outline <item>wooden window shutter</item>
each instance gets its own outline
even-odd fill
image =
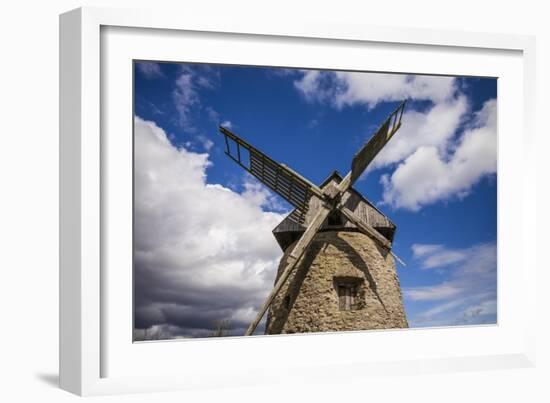
[[[358,288],[356,285],[348,284],[339,284],[338,287],[339,309],[342,310],[350,310],[357,309],[357,292]]]

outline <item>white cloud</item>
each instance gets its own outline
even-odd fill
[[[441,300],[450,298],[456,296],[461,290],[456,285],[452,284],[441,283],[435,286],[428,286],[406,289],[405,293],[408,298],[414,301],[422,301]]]
[[[402,118],[402,125],[399,132],[374,160],[370,170],[400,162],[411,155],[421,146],[433,146],[445,154],[453,137],[468,111],[468,102],[466,97],[458,92],[455,78],[439,76],[415,76],[394,74],[337,72],[303,71],[302,77],[294,82],[295,86],[308,101],[326,102],[337,108],[359,104],[372,108],[381,102],[398,101],[405,99],[431,101],[432,105],[422,112],[407,107]]]
[[[206,170],[210,164],[208,156],[172,146],[164,131],[153,123],[135,117],[135,211],[136,324],[138,328],[147,328],[153,325],[166,325],[162,329],[172,335],[204,335],[214,320],[232,319],[237,332],[246,325],[251,312],[255,312],[271,288],[281,252],[271,232],[285,215],[263,211],[262,206],[268,203],[269,195],[263,190],[249,185],[243,195],[217,184],[207,184]]]
[[[382,167],[400,162],[413,154],[421,147],[433,147],[444,156],[452,143],[452,139],[468,111],[468,103],[465,96],[459,96],[448,100],[435,104],[426,111],[422,112],[407,108],[402,119],[402,125],[399,131],[373,161],[372,168]]]
[[[206,136],[201,134],[196,136],[197,141],[199,142],[206,151],[210,151],[214,144],[214,143],[211,139]]]
[[[495,299],[491,299],[472,306],[470,306],[463,311],[463,319],[468,320],[474,320],[479,317],[489,315],[497,315],[497,302]]]
[[[456,196],[465,197],[473,186],[483,177],[496,172],[496,100],[488,100],[480,111],[472,114],[467,97],[462,93],[454,77],[348,72],[325,72],[312,70],[299,72],[293,84],[307,101],[326,103],[338,109],[354,105],[363,105],[370,109],[382,102],[410,99],[414,101],[428,101],[432,104],[420,110],[413,110],[409,104],[403,116],[400,131],[380,153],[369,167],[367,173],[383,167],[397,167],[392,173],[381,177],[381,183],[384,189],[382,204],[416,211],[427,205]]]
[[[421,266],[423,269],[440,268],[464,261],[468,258],[468,250],[458,250],[448,249],[441,245],[417,244],[412,245],[414,259],[415,258],[424,258]]]
[[[413,257],[417,258],[436,253],[441,251],[444,250],[444,246],[439,244],[412,244],[411,248],[413,252]]]
[[[219,79],[219,73],[215,70],[207,66],[200,66],[182,66],[181,71],[175,83],[175,87],[172,93],[174,104],[179,115],[179,123],[185,129],[191,132],[196,130],[192,123],[192,113],[201,106],[201,102],[198,89],[202,88],[211,90],[216,87]],[[206,112],[211,116],[218,113],[208,106]]]
[[[427,318],[431,319],[439,317],[439,320],[441,320],[441,315],[448,312],[461,307],[464,303],[464,299],[451,299],[449,302],[441,303],[437,305],[422,312],[419,316],[426,321]]]
[[[195,89],[193,81],[193,73],[189,70],[184,70],[177,79],[175,84],[175,88],[173,92],[174,103],[179,115],[179,122],[183,127],[188,129],[192,127],[190,121],[190,116],[192,108],[199,103],[199,97]]]
[[[325,72],[313,70],[303,70],[301,78],[294,80],[294,85],[305,98],[309,101],[329,102],[338,108],[358,103],[365,104],[372,108],[381,102],[402,100],[408,98],[419,100],[428,100],[438,103],[452,98],[456,90],[454,77],[393,74],[355,72]]]
[[[440,245],[418,244],[412,246],[414,259],[420,259],[420,268],[441,269],[445,279],[438,283],[430,285],[404,288],[403,292],[406,299],[413,301],[432,304],[425,310],[416,314],[410,321],[413,326],[449,325],[483,323],[493,323],[496,319],[496,266],[497,262],[496,247],[495,243],[486,243],[462,249],[450,249]]]
[[[233,125],[231,121],[227,120],[226,120],[224,121],[220,124],[220,125],[228,129],[232,129],[233,127]]]
[[[206,106],[205,109],[207,115],[209,120],[215,123],[218,123],[220,119],[220,114],[210,106]]]
[[[318,119],[314,118],[309,121],[306,128],[313,129],[319,126],[320,123]]]
[[[445,200],[454,196],[465,197],[479,180],[487,175],[496,173],[497,158],[496,135],[496,100],[492,99],[486,102],[481,110],[476,113],[472,122],[462,135],[460,139],[448,153],[434,145],[423,145],[403,161],[391,175],[382,175],[381,182],[384,188],[383,200],[385,204],[416,211],[423,206],[439,200]]]
[[[277,196],[262,184],[250,174],[246,173],[244,181],[244,191],[242,195],[255,201],[256,204],[261,206],[269,211],[281,212],[286,214],[290,213],[291,206],[281,203],[281,198]]]
[[[496,244],[482,244],[463,249],[451,249],[438,245],[422,245],[416,244],[412,246],[414,259],[422,258],[420,264],[421,268],[443,268],[452,265],[451,279],[434,285],[408,288],[404,291],[407,297],[413,300],[429,300],[444,299],[457,294],[466,294],[479,285],[497,286],[491,281],[496,279]]]
[[[137,67],[138,69],[146,78],[151,79],[163,77],[164,75],[162,71],[159,63],[151,62],[137,62]]]

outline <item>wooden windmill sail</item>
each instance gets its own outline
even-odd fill
[[[376,245],[382,254],[396,256],[390,251],[395,225],[352,187],[368,166],[401,126],[401,121],[406,102],[404,100],[388,117],[365,145],[357,152],[352,161],[350,173],[343,177],[333,173],[320,187],[314,184],[283,164],[278,163],[224,127],[220,127],[220,132],[224,135],[226,143],[226,154],[238,164],[263,183],[290,203],[294,208],[290,215],[273,232],[285,252],[274,287],[258,312],[257,316],[247,329],[245,335],[251,335],[274,300],[283,289],[290,290],[289,284],[286,284],[315,238],[331,218],[337,216],[342,218],[342,227],[352,227]],[[340,310],[348,310],[361,305],[362,294],[357,294],[358,283],[351,281],[336,284],[338,296],[338,305]],[[388,315],[399,315],[396,327],[406,327],[398,282],[397,284],[398,306],[388,308],[376,291],[376,281],[367,273],[367,282],[374,291]],[[290,299],[296,299],[296,291],[293,296],[288,295],[286,302],[277,305],[283,310],[290,311]],[[383,269],[391,273],[391,265]],[[304,267],[304,274],[310,268]]]

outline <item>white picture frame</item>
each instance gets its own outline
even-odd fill
[[[280,382],[296,383],[296,379],[322,380],[326,377],[366,376],[383,373],[392,375],[428,372],[533,366],[535,318],[520,313],[535,312],[536,265],[534,254],[526,253],[529,243],[527,222],[535,222],[534,159],[524,158],[532,152],[534,132],[535,40],[528,36],[361,26],[335,22],[317,21],[313,17],[281,26],[278,22],[266,20],[198,18],[192,15],[148,10],[121,10],[97,8],[83,8],[60,15],[60,382],[62,388],[80,395],[110,394]],[[361,333],[200,341],[132,344],[124,330],[113,330],[113,323],[127,323],[119,315],[129,316],[127,293],[117,302],[108,293],[125,279],[105,285],[108,243],[105,236],[104,226],[128,232],[128,221],[116,221],[102,210],[109,202],[110,177],[128,178],[128,171],[115,171],[108,159],[127,146],[127,142],[112,143],[105,133],[112,131],[102,97],[130,96],[121,86],[105,87],[103,57],[115,57],[103,48],[119,46],[119,57],[131,58],[131,52],[124,55],[116,32],[126,36],[138,35],[140,28],[145,40],[151,29],[163,36],[166,46],[157,45],[156,56],[167,59],[179,34],[192,33],[194,38],[215,34],[215,39],[248,38],[260,46],[287,46],[288,41],[307,47],[314,41],[335,49],[371,45],[381,49],[395,47],[395,52],[423,52],[429,59],[431,51],[443,53],[441,67],[432,59],[432,72],[413,63],[394,67],[405,71],[447,74],[444,58],[463,58],[462,51],[481,58],[510,54],[509,80],[499,88],[499,100],[502,93],[505,105],[499,105],[500,119],[508,119],[502,133],[518,128],[517,138],[507,138],[499,143],[499,203],[503,200],[503,209],[499,208],[499,326],[472,329],[454,328]],[[346,360],[316,360],[315,348],[339,347],[342,339],[350,349],[365,342],[386,343],[418,348],[412,355],[396,347],[392,356],[358,355]],[[134,358],[162,362],[167,369],[156,374],[131,372]],[[233,56],[244,65],[255,61],[243,51],[233,50],[233,55],[206,58],[197,51],[194,61],[222,62]],[[206,355],[233,363],[214,370],[207,365],[199,366],[197,357]],[[507,297],[506,288],[520,281],[521,308]],[[471,73],[491,75],[500,67],[489,64]],[[507,169],[508,154],[519,153],[524,157],[515,160],[514,170]],[[452,349],[444,345],[457,339],[464,340],[464,349]],[[167,359],[177,350],[188,358],[186,362]],[[275,53],[275,59],[266,58],[261,64],[281,60],[277,65],[290,65]],[[106,361],[129,362],[111,371]],[[502,192],[518,186],[524,191],[503,196]],[[281,351],[301,352],[281,359]],[[521,107],[513,117],[500,114]],[[512,218],[503,213],[514,208],[518,215]],[[312,67],[325,67],[312,56]],[[120,240],[127,246],[130,239],[122,234]],[[105,32],[115,32],[107,43]],[[418,346],[433,347],[420,352]],[[508,270],[513,264],[522,270]],[[339,66],[349,67],[351,59]],[[515,245],[514,253],[509,251],[509,245]],[[251,52],[257,59],[262,52]]]

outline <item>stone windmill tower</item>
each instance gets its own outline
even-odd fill
[[[373,136],[353,158],[351,171],[344,177],[335,171],[318,187],[286,166],[276,162],[225,128],[219,127],[226,140],[226,154],[263,183],[288,201],[295,208],[272,232],[284,252],[273,289],[245,334],[252,335],[265,312],[269,310],[266,326],[266,334],[398,328],[408,327],[402,301],[402,297],[394,260],[394,255],[391,249],[396,226],[371,203],[352,187],[355,182],[400,127],[405,104],[405,100],[388,117]]]

